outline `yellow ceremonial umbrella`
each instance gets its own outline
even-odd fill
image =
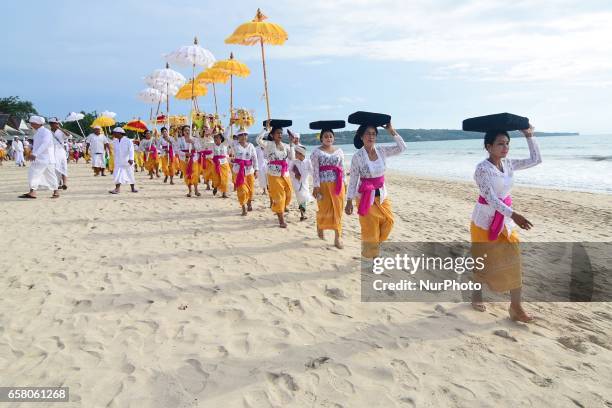
[[[213,88],[213,92],[215,107],[215,112],[218,114],[217,100],[216,95],[216,90],[215,83],[226,83],[230,79],[230,75],[223,71],[211,68],[205,70],[196,76],[196,82],[202,84],[212,84]]]
[[[230,53],[230,58],[226,60],[218,61],[211,67],[212,69],[224,72],[229,75],[230,79],[230,118],[233,114],[233,76],[246,77],[250,75],[250,71],[246,64],[234,59],[233,53]]]
[[[175,95],[175,98],[178,99],[186,100],[190,99],[194,101],[196,109],[199,111],[199,107],[197,105],[197,98],[201,96],[205,96],[208,91],[206,86],[191,80],[181,87]]]
[[[110,135],[110,127],[116,124],[116,121],[112,118],[108,116],[98,116],[92,123],[90,127],[99,126],[103,128],[107,127]]]
[[[91,127],[95,126],[108,127],[115,125],[116,121],[112,118],[105,116],[99,116],[92,122]]]
[[[268,18],[258,8],[255,18],[250,22],[245,23],[236,28],[232,35],[225,39],[225,43],[229,44],[250,45],[260,44],[261,48],[262,59],[264,79],[264,83],[268,121],[271,117],[270,110],[265,60],[264,43],[272,45],[282,45],[288,38],[286,31],[280,25],[273,23],[263,21]]]

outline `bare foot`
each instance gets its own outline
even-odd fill
[[[345,248],[344,247],[342,241],[339,239],[335,239],[335,240],[334,244],[336,248],[341,249]]]
[[[317,233],[319,238],[322,239],[324,239],[324,234],[323,230],[317,229]]]
[[[472,302],[471,305],[474,310],[481,312],[485,312],[486,310],[486,305],[482,302]]]
[[[530,323],[534,321],[536,319],[531,315],[530,315],[524,311],[524,309],[520,306],[516,307],[516,308],[511,305],[509,309],[509,313],[511,321],[516,321],[526,323]]]

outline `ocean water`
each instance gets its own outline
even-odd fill
[[[515,172],[515,185],[535,186],[539,187],[612,194],[612,135],[580,135],[576,136],[537,137],[543,162],[535,167]],[[459,180],[472,181],[475,166],[487,156],[481,139],[466,140],[409,142],[407,150],[400,156],[391,157],[388,161],[388,168],[412,175]],[[525,138],[516,136],[511,139],[509,157],[518,159],[530,157]],[[355,149],[353,145],[340,145],[345,153],[348,164]]]

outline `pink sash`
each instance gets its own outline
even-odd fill
[[[337,166],[327,165],[323,165],[319,167],[319,172],[324,171],[331,170],[335,172],[336,176],[336,181],[334,194],[339,196],[342,190],[343,176],[343,172],[341,167]]]
[[[150,154],[147,160],[150,158],[154,160],[156,160],[158,157],[158,152],[156,146],[152,145],[146,150],[151,153]]]
[[[274,160],[267,163],[270,165],[276,165],[281,166],[281,176],[283,176],[288,170],[288,164],[286,160]]]
[[[238,187],[244,184],[245,180],[245,166],[249,166],[253,165],[251,160],[239,159],[235,159],[234,162],[235,164],[239,164],[239,170],[236,176],[236,187]]]
[[[379,189],[384,185],[384,175],[379,177],[373,178],[360,178],[360,185],[358,191],[361,195],[361,197],[358,212],[359,216],[366,216],[371,206],[371,196],[374,190]]]
[[[221,173],[220,159],[227,157],[224,155],[214,155],[212,159],[213,162],[215,167],[215,171],[219,176]]]
[[[496,210],[493,219],[489,228],[489,241],[496,241],[503,228],[505,216]],[[512,200],[511,196],[507,196],[501,201],[508,206],[512,206]],[[478,203],[488,205],[488,204],[485,198],[479,195]]]
[[[199,156],[199,162],[202,169],[206,169],[207,165],[206,156],[211,154],[213,153],[212,150],[202,150],[198,152]]]

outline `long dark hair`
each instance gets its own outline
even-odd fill
[[[335,137],[335,133],[334,133],[333,129],[322,129],[320,133],[320,135],[319,140],[322,145],[323,139],[323,137],[324,133],[329,132]]]

